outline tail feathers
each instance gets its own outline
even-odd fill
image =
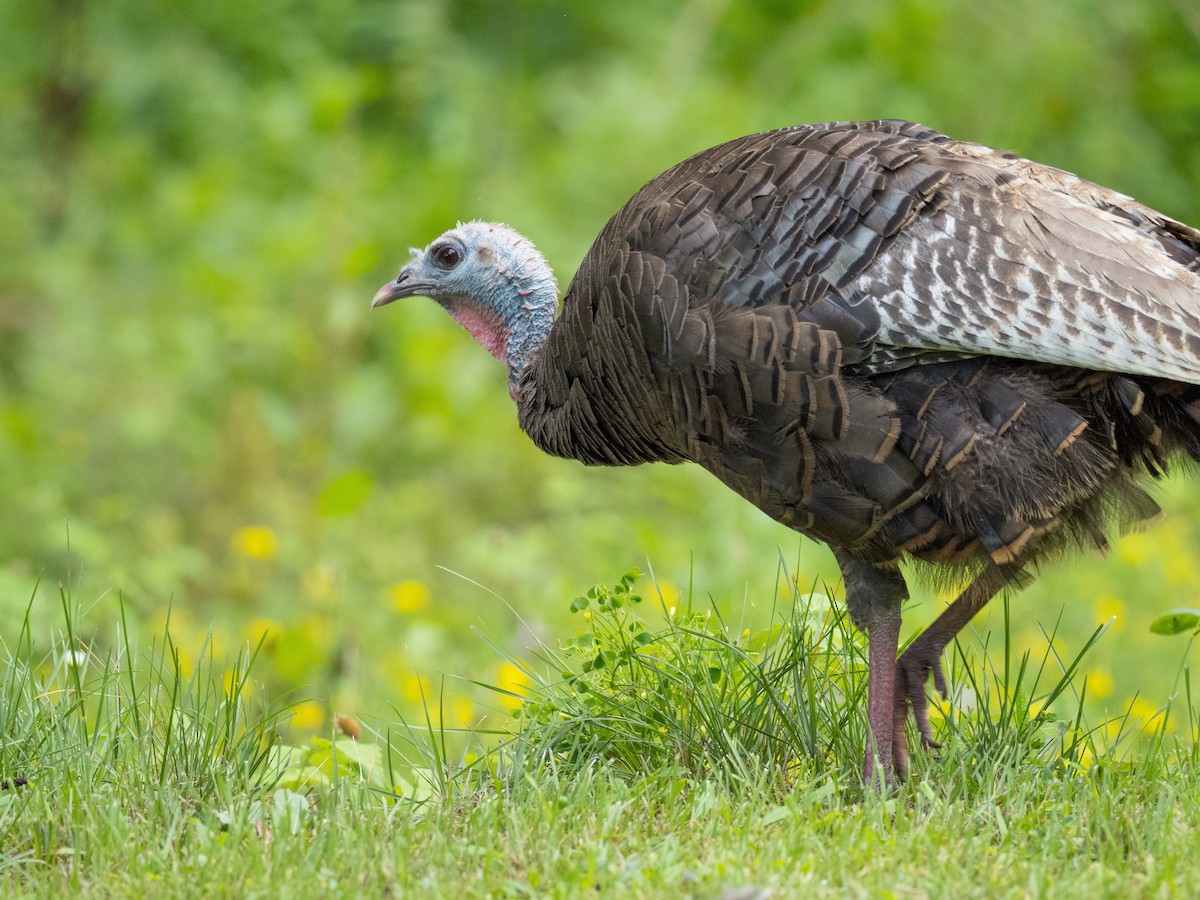
[[[1028,406],[1028,401],[1018,392],[1000,383],[992,383],[981,386],[979,393],[979,406],[981,415],[998,436],[1002,436],[1022,414]]]
[[[1004,564],[1015,562],[1031,538],[1037,533],[1037,529],[1027,522],[1011,518],[992,521],[988,516],[976,516],[974,523],[975,531],[984,547],[995,563]]]
[[[1127,465],[1139,460],[1155,476],[1166,474],[1168,458],[1179,453],[1200,462],[1200,386],[1172,381],[1142,382],[1136,383],[1130,378],[1118,377],[1113,379],[1112,394],[1116,399],[1122,414],[1110,428],[1117,451]]]
[[[1113,390],[1118,400],[1122,405],[1133,427],[1149,447],[1158,448],[1163,442],[1163,429],[1148,407],[1146,394],[1140,386],[1128,378],[1119,377],[1112,379]]]
[[[1181,422],[1182,441],[1184,450],[1194,459],[1200,461],[1200,386],[1192,385],[1187,385],[1178,399],[1177,404],[1182,413]]]

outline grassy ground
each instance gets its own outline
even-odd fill
[[[1197,779],[1168,768],[1154,773],[1129,772],[1106,781],[1028,779],[1004,769],[986,783],[954,773],[906,793],[893,804],[849,799],[825,785],[800,787],[782,798],[758,785],[683,782],[662,771],[632,785],[599,773],[566,781],[552,777],[423,811],[408,807],[390,810],[357,787],[324,797],[316,808],[242,799],[216,812],[162,801],[132,815],[113,798],[92,808],[94,837],[76,853],[62,846],[44,863],[27,862],[7,876],[7,889],[60,897],[68,888],[88,895],[302,897],[341,893],[383,896],[578,896],[594,891],[606,896],[768,896],[980,896],[1195,896],[1200,884],[1195,858]]]
[[[863,646],[825,597],[793,594],[762,631],[738,630],[682,603],[657,626],[631,575],[574,600],[581,628],[569,639],[544,642],[519,691],[491,684],[494,695],[520,712],[503,728],[463,735],[433,727],[440,699],[427,697],[427,723],[395,721],[376,730],[344,717],[336,734],[295,747],[279,743],[286,708],[271,708],[253,687],[254,647],[224,662],[204,653],[191,673],[183,672],[169,629],[140,648],[127,639],[119,607],[113,617],[116,649],[103,655],[86,648],[77,635],[81,610],[64,592],[55,649],[44,658],[31,655],[28,616],[3,662],[0,761],[0,876],[5,891],[36,896],[318,896],[342,893],[384,896],[578,896],[585,891],[618,896],[974,896],[1190,896],[1200,891],[1200,763],[1195,742],[1165,738],[1162,715],[1148,728],[1126,719],[1089,723],[1082,713],[1088,643],[1059,659],[1050,639],[1042,656],[1008,653],[998,668],[977,660],[977,648],[962,647],[951,659],[952,702],[941,705],[942,755],[918,755],[913,778],[893,797],[879,797],[859,786]],[[1198,710],[1186,666],[1168,716],[1194,736]]]

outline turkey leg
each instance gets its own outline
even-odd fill
[[[901,620],[900,608],[908,595],[907,587],[898,569],[892,566],[880,566],[835,550],[845,585],[847,608],[855,625],[868,635],[868,717],[869,732],[863,768],[864,783],[880,788],[893,786],[904,774],[896,769],[897,755],[902,763],[907,757],[903,718],[896,716],[895,711],[900,701],[895,693],[897,662],[896,658]]]
[[[1017,562],[990,568],[976,578],[942,614],[911,643],[896,663],[894,693],[894,730],[899,737],[894,742],[893,763],[901,780],[907,776],[907,751],[903,728],[910,707],[925,748],[939,749],[940,745],[933,737],[924,685],[931,673],[935,687],[944,698],[949,693],[941,659],[944,648],[973,617],[996,593],[1015,579],[1022,568]]]
[[[904,719],[895,715],[895,709],[902,704],[901,696],[894,693],[897,667],[896,655],[898,646],[901,618],[899,611],[878,613],[870,624],[868,632],[868,715],[869,732],[863,767],[863,782],[878,789],[891,787],[904,778],[904,771],[898,767],[906,763],[907,751],[905,744]],[[878,774],[875,769],[877,763],[879,767]]]

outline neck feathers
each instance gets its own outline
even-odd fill
[[[557,312],[558,288],[553,273],[540,253],[525,239],[518,236],[507,270],[498,270],[498,277],[507,281],[514,293],[513,301],[516,306],[515,324],[508,342],[507,350],[511,385],[515,383],[521,372],[530,362],[545,341]]]
[[[508,366],[510,391],[514,393],[521,373],[530,363],[546,340],[556,315],[558,300],[558,286],[552,271],[544,258],[530,241],[506,226],[497,224],[471,223],[474,227],[487,230],[483,251],[494,256],[494,268],[490,282],[483,287],[488,296],[484,300],[484,306],[498,314],[498,330],[491,341],[479,340],[485,347]]]

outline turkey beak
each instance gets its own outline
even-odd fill
[[[376,293],[371,304],[371,308],[378,308],[403,297],[414,296],[419,292],[421,286],[411,281],[407,269],[400,272],[396,279],[382,286]]]

